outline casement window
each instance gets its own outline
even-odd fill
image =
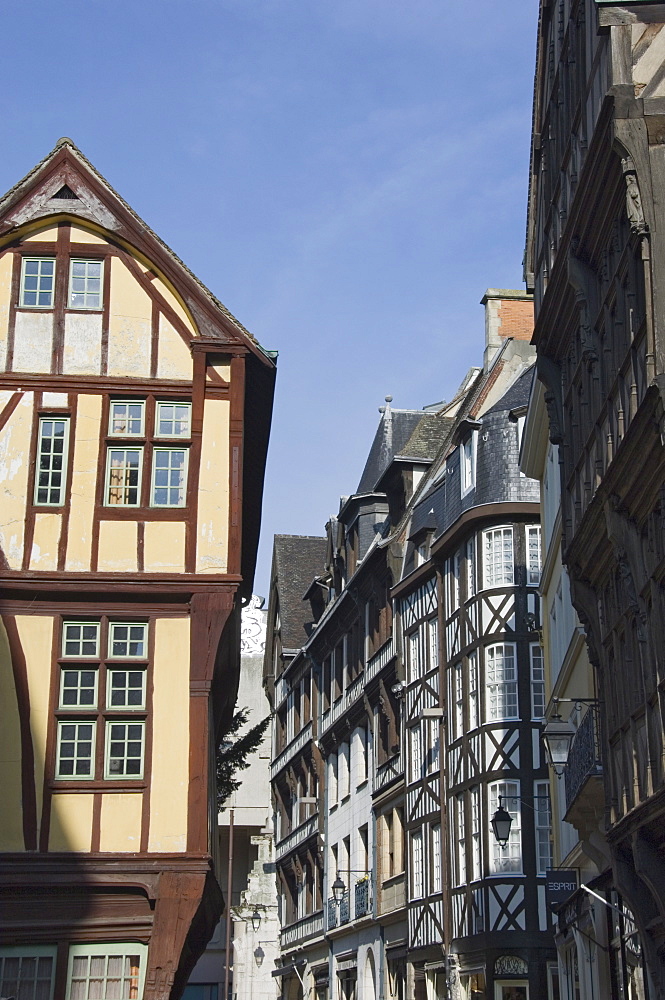
[[[441,823],[433,824],[431,828],[431,889],[432,893],[438,893],[442,891],[442,854]]]
[[[421,898],[424,894],[424,878],[423,835],[421,830],[411,833],[411,840],[412,880],[412,894],[413,898]]]
[[[339,745],[338,756],[338,791],[340,802],[350,795],[349,745],[348,741]]]
[[[463,673],[462,662],[455,664],[453,669],[454,687],[454,705],[455,709],[454,718],[455,736],[458,738],[462,736],[464,732],[464,727],[463,708],[464,704],[463,685]]]
[[[338,759],[337,752],[333,752],[328,759],[328,808],[331,808],[337,804],[339,799],[338,784]]]
[[[527,585],[532,586],[538,586],[540,582],[541,570],[541,530],[540,525],[527,525],[526,530],[527,568]]]
[[[457,841],[454,847],[457,859],[456,868],[456,885],[466,884],[466,828],[464,794],[460,793],[455,798],[456,833],[457,837]]]
[[[490,840],[491,845],[490,874],[518,873],[522,872],[521,813],[519,807],[519,782],[497,782],[489,786],[489,815],[493,816],[498,808],[500,796],[502,805],[511,816],[512,821],[508,843],[503,848],[492,836]]]
[[[427,625],[429,645],[429,671],[434,670],[438,668],[439,664],[438,631],[438,621],[436,617],[433,617],[428,620]]]
[[[53,1000],[56,946],[24,946],[0,947],[0,996],[19,998],[27,1000]]]
[[[103,268],[104,264],[102,260],[74,259],[70,260],[68,303],[69,309],[98,310],[102,309],[102,290]]]
[[[512,526],[504,526],[483,531],[483,548],[484,588],[490,588],[504,586],[512,586],[514,582],[513,531]]]
[[[62,506],[65,502],[66,475],[69,440],[70,421],[69,417],[42,416],[39,421],[36,471],[35,475],[34,504],[41,506]]]
[[[54,300],[55,269],[56,263],[55,258],[23,257],[21,267],[21,275],[19,305],[25,308],[52,309]]]
[[[512,643],[503,643],[487,647],[485,651],[485,684],[486,722],[491,722],[518,719],[518,700],[516,646]]]
[[[115,997],[125,1000],[139,1000],[143,995],[147,946],[136,943],[113,943],[70,945],[67,977],[66,1000],[92,1000]]]
[[[411,783],[416,782],[421,780],[423,776],[422,736],[422,735],[419,723],[409,730],[410,736],[410,751]]]
[[[470,730],[477,728],[480,720],[479,713],[478,682],[478,659],[476,651],[472,651],[468,657],[468,694],[469,716],[469,726]]]
[[[532,719],[543,719],[545,715],[546,700],[543,650],[539,643],[532,643],[530,646],[530,663]]]
[[[439,770],[440,762],[440,724],[438,719],[430,719],[426,721],[426,731],[428,739],[426,766],[426,774],[434,773]]]
[[[462,444],[460,448],[461,480],[461,495],[463,496],[475,487],[476,469],[476,461],[477,431],[473,431]]]
[[[55,778],[60,781],[139,780],[144,775],[147,713],[148,624],[138,622],[110,622],[105,617],[100,621],[63,621],[61,652],[58,662],[59,679],[56,718],[56,747]]]
[[[481,838],[480,815],[480,790],[479,786],[475,786],[470,789],[471,821],[470,831],[471,849],[471,880],[476,880],[480,878],[482,874],[481,861]]]
[[[551,806],[548,781],[535,781],[534,786],[534,804],[537,874],[543,874],[553,866]]]
[[[422,670],[420,640],[420,632],[417,631],[408,635],[407,640],[408,655],[409,677],[410,682],[417,680],[421,676]]]
[[[475,595],[476,591],[476,576],[475,553],[475,541],[473,536],[467,540],[465,547],[466,567],[466,596],[467,600]]]
[[[446,613],[447,617],[451,617],[460,607],[460,566],[461,564],[460,553],[456,553],[454,557],[446,560],[445,565],[446,595]]]
[[[149,507],[154,508],[180,508],[186,505],[189,448],[182,445],[167,446],[165,442],[191,438],[191,403],[144,400],[114,399],[109,403],[104,500],[105,506]],[[116,439],[128,439],[121,442]]]

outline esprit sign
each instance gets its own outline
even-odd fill
[[[566,902],[569,898],[578,888],[578,873],[576,869],[553,869],[546,872],[546,895],[548,906],[551,908]]]

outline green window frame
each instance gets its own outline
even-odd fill
[[[145,734],[145,722],[137,720],[114,720],[106,721],[105,744],[105,757],[104,776],[105,780],[128,779],[134,780],[143,778],[144,764]]]
[[[91,259],[71,258],[69,268],[68,308],[99,311],[103,308],[103,279],[104,261],[99,259]]]
[[[145,401],[137,400],[114,399],[110,401],[108,435],[116,437],[139,437],[144,435],[145,421]]]
[[[89,657],[97,659],[99,655],[99,645],[100,623],[88,621],[67,621],[63,623],[62,658],[74,658]]]
[[[67,780],[93,780],[95,776],[96,721],[83,721],[67,720],[58,722],[56,765],[56,778]]]
[[[140,505],[140,499],[143,459],[143,448],[121,448],[109,447],[107,451],[107,465],[105,487],[105,506],[127,506],[134,507]]]
[[[187,490],[188,456],[188,449],[156,448],[153,451],[153,463],[151,493],[151,506],[176,508],[185,506]]]
[[[147,946],[133,942],[70,944],[67,977],[66,1000],[94,1000],[98,997],[116,996],[128,1000],[141,1000],[144,991],[147,951]]]
[[[39,421],[37,457],[34,491],[34,504],[38,506],[48,506],[57,507],[63,505],[65,497],[69,443],[70,417],[42,416]]]
[[[156,406],[155,437],[162,438],[191,438],[191,417],[192,403],[157,401]]]
[[[120,658],[125,659],[132,658],[145,659],[147,655],[147,624],[132,622],[113,622],[109,624],[108,658]]]
[[[113,667],[108,667],[107,672],[106,688],[107,694],[107,708],[111,710],[143,710],[146,706],[146,672],[144,668],[136,668],[132,669]]]
[[[0,996],[19,997],[23,1000],[52,1000],[55,980],[56,945],[33,946],[0,946]]]
[[[70,710],[77,709],[88,710],[97,708],[98,686],[98,666],[80,666],[66,665],[61,667],[60,676],[60,686],[59,709]]]
[[[54,300],[56,260],[51,257],[31,257],[27,256],[22,258],[19,303],[20,308],[49,310],[53,308]]]

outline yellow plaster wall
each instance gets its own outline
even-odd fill
[[[98,245],[100,244],[105,245],[109,242],[90,230],[82,226],[72,225],[71,228],[71,242],[76,243],[88,243]]]
[[[136,377],[150,377],[150,367],[152,311],[152,301],[122,261],[114,257],[111,262],[110,305],[108,357],[108,375],[114,375]]]
[[[49,695],[54,619],[50,616],[16,616],[16,624],[26,663],[30,708],[30,725],[33,743],[38,827],[41,822],[41,811],[42,805],[47,734],[49,719]]]
[[[37,513],[35,517],[33,542],[30,558],[30,570],[57,571],[58,544],[60,539],[62,516],[57,513]]]
[[[13,265],[13,253],[6,253],[0,259],[0,370],[5,370],[6,364],[6,354],[9,314]]]
[[[182,852],[186,850],[189,770],[189,701],[190,623],[188,618],[157,619],[155,633],[152,766],[149,841],[148,850],[152,852]]]
[[[55,852],[90,852],[92,840],[93,793],[55,793],[52,798],[49,837],[49,850]]]
[[[164,299],[174,310],[194,336],[198,336],[198,330],[189,313],[183,306],[179,299],[173,293],[166,283],[157,277],[154,281],[154,287]]]
[[[100,521],[98,564],[98,572],[137,572],[137,522],[131,521]]]
[[[8,639],[4,625],[0,619],[0,704],[2,711],[2,723],[0,727],[0,789],[2,789],[2,808],[0,808],[0,852],[24,851],[22,820],[21,743],[18,706]]]
[[[103,795],[102,802],[100,824],[100,851],[105,852],[140,852],[141,829],[142,793],[112,793],[108,792]]]
[[[86,374],[95,375],[101,373],[102,313],[82,313],[70,312],[65,315],[65,327],[63,357],[63,371],[68,374]]]
[[[50,225],[43,228],[34,230],[29,235],[23,238],[28,242],[34,241],[43,242],[56,241],[58,237],[58,227]]]
[[[189,348],[184,342],[181,337],[166,318],[160,313],[159,332],[158,359],[157,373],[159,378],[170,379],[192,379],[193,369],[191,353]]]
[[[213,362],[209,367],[215,370],[219,376],[229,383],[230,379],[231,371],[230,364],[225,364],[217,363]]]
[[[145,523],[144,548],[144,569],[146,573],[165,572],[184,572],[185,566],[185,526],[183,522],[164,522],[154,521]]]
[[[12,364],[13,371],[33,374],[38,373],[49,373],[51,369],[53,349],[53,312],[43,312],[17,311],[15,318],[13,359]]]
[[[97,460],[98,455],[102,400],[100,396],[80,394],[78,398],[77,410],[76,435],[68,533],[66,569],[70,571],[89,571],[92,539],[92,529],[95,498]]]
[[[196,570],[200,573],[226,573],[228,548],[229,488],[229,423],[230,405],[228,400],[215,400],[207,399],[205,403],[198,500],[197,547]]]
[[[2,499],[0,506],[0,546],[6,557],[11,569],[21,569],[24,544],[24,523],[28,476],[30,461],[30,449],[33,412],[33,393],[27,391],[0,433],[0,492]]]

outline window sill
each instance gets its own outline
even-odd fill
[[[350,793],[348,793],[342,797],[340,801],[340,805],[343,805],[347,803],[350,799]]]
[[[355,790],[360,791],[365,788],[368,784],[368,777],[364,777],[357,785]]]

